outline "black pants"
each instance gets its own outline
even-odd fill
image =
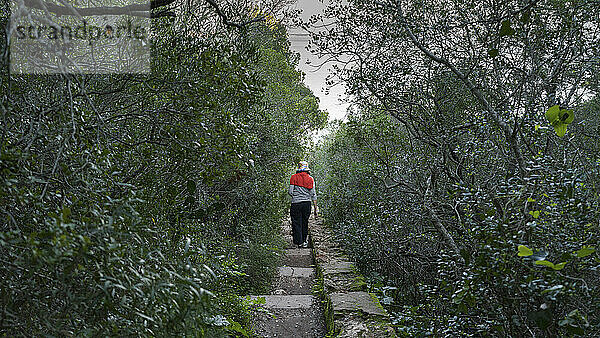
[[[305,242],[307,238],[308,232],[308,221],[310,216],[311,210],[311,201],[303,201],[305,202],[292,203],[290,209],[290,213],[292,224],[293,236],[293,240],[294,244],[299,245]]]

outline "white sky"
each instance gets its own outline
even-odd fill
[[[340,100],[346,97],[342,85],[338,85],[330,89],[327,95],[325,93],[325,81],[327,76],[330,72],[330,67],[325,66],[316,71],[314,65],[319,64],[319,59],[306,50],[306,47],[310,37],[303,31],[299,29],[290,29],[289,32],[292,50],[300,53],[299,69],[306,74],[305,83],[314,93],[320,100],[320,109],[325,110],[329,112],[329,120],[338,119],[344,119],[348,105]],[[313,15],[321,12],[325,6],[324,3],[318,0],[298,0],[294,7],[302,10],[302,18],[305,22]],[[307,60],[311,60],[311,65],[307,64]],[[326,4],[328,0],[323,0]]]

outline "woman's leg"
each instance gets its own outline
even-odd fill
[[[301,202],[303,203],[302,214],[302,243],[306,242],[307,241],[308,229],[308,225],[309,219],[311,212],[311,203],[312,202],[309,201],[305,202]]]
[[[302,235],[303,215],[301,208],[301,203],[292,203],[290,209],[290,214],[292,225],[293,244],[299,245],[303,243],[302,239]]]

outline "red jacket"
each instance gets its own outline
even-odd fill
[[[308,189],[312,189],[314,185],[314,179],[306,172],[300,172],[291,176],[290,183],[292,185],[300,186]]]

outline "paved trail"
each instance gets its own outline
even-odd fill
[[[263,311],[256,311],[256,324],[255,331],[262,337],[296,337],[309,338],[325,336],[325,327],[321,304],[318,298],[312,295],[312,287],[315,281],[315,274],[310,249],[299,249],[292,243],[291,228],[289,220],[282,225],[282,231],[288,245],[282,265],[279,269],[279,275],[274,284],[270,295],[262,295],[256,297],[264,297],[266,302],[261,306]],[[310,226],[314,226],[314,219],[311,215]]]

